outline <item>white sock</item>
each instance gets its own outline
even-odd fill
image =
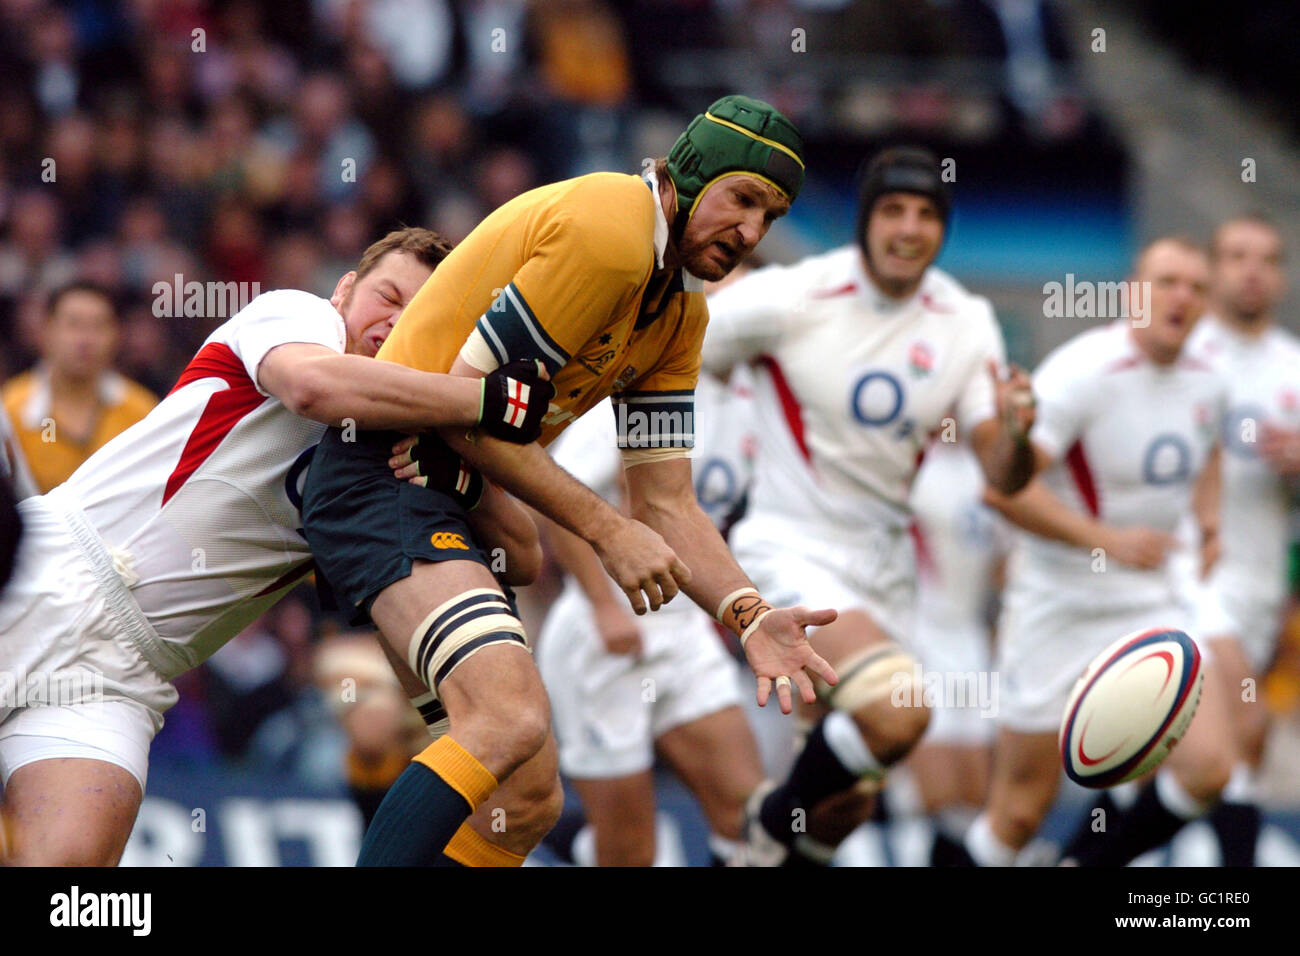
[[[1253,767],[1245,763],[1238,763],[1233,770],[1228,783],[1222,794],[1222,801],[1240,804],[1255,804],[1258,798],[1256,775]]]
[[[885,769],[870,751],[857,726],[849,715],[841,711],[832,711],[823,722],[823,733],[830,749],[848,772],[861,776],[883,776]]]
[[[1119,810],[1129,810],[1137,800],[1141,789],[1135,780],[1109,788],[1109,795]]]
[[[1005,844],[993,833],[990,821],[986,813],[981,813],[971,825],[967,831],[964,844],[967,851],[979,866],[1013,866],[1018,853],[1016,849]]]
[[[826,866],[830,866],[837,848],[821,842],[803,834],[796,838],[794,847],[797,852],[806,858],[816,863]]]
[[[711,831],[708,838],[708,845],[711,853],[718,858],[725,862],[730,860],[737,851],[741,844]]]
[[[966,806],[954,806],[941,809],[933,817],[933,824],[936,830],[955,842],[962,842],[977,816],[977,811],[973,808]]]
[[[1203,815],[1210,808],[1188,793],[1170,770],[1166,768],[1157,772],[1154,784],[1159,801],[1167,811],[1184,820],[1193,820]]]
[[[881,793],[891,817],[898,820],[910,819],[922,816],[923,804],[919,787],[913,775],[905,768],[896,768],[890,774],[888,784]]]

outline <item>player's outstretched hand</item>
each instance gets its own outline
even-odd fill
[[[1014,439],[1023,439],[1028,435],[1035,421],[1035,403],[1030,376],[1025,370],[1011,363],[1007,366],[1007,376],[1003,378],[996,362],[990,359],[986,366],[994,383],[996,406],[999,417]]]
[[[833,622],[838,617],[834,609],[811,610],[800,605],[790,608],[779,608],[765,614],[754,631],[745,642],[745,654],[757,678],[757,704],[765,707],[775,684],[780,711],[788,715],[792,710],[791,682],[798,686],[803,702],[810,704],[817,700],[810,673],[819,676],[831,686],[839,681],[832,667],[814,651],[805,634],[806,626],[822,626]]]
[[[644,523],[626,518],[619,532],[600,542],[593,542],[593,546],[607,573],[625,593],[634,612],[638,615],[646,613],[647,601],[652,612],[675,597],[680,589],[690,582],[690,572],[659,534]]]
[[[543,365],[539,360],[518,360],[499,367],[484,377],[478,426],[491,436],[513,443],[526,444],[536,441],[540,437],[543,419],[548,413],[550,402],[556,392]]]

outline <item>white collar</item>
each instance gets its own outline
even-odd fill
[[[52,393],[49,368],[42,362],[33,371],[35,385],[27,401],[20,410],[19,417],[23,426],[28,429],[38,429],[43,427],[43,422],[52,413]],[[111,369],[101,374],[97,384],[100,403],[107,408],[117,407],[126,397],[126,383],[122,376]]]
[[[664,269],[664,256],[669,237],[669,227],[660,196],[656,171],[651,166],[642,175],[642,179],[648,184],[654,200],[655,218],[653,238],[657,268]],[[704,287],[703,280],[693,275],[686,269],[682,268],[683,285],[686,292],[702,292]]]

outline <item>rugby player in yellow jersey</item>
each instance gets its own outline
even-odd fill
[[[599,172],[527,192],[490,214],[454,251],[408,306],[378,357],[422,369],[479,377],[510,361],[535,360],[545,367],[556,394],[543,410],[520,388],[503,414],[522,423],[544,413],[542,444],[607,395],[614,398],[633,517],[625,517],[554,464],[538,444],[517,445],[446,429],[438,439],[406,442],[388,470],[395,433],[327,434],[313,462],[303,497],[306,535],[334,592],[374,622],[434,695],[451,729],[417,757],[389,791],[364,839],[359,865],[518,863],[554,823],[561,800],[546,696],[519,623],[490,572],[491,562],[470,533],[464,498],[400,480],[460,454],[491,479],[590,543],[637,613],[655,609],[682,591],[741,637],[764,705],[775,687],[782,712],[791,710],[792,681],[807,702],[815,699],[809,671],[835,683],[834,671],[809,646],[803,628],[834,621],[834,610],[774,609],[761,598],[695,500],[690,467],[692,401],[707,313],[701,281],[721,279],[742,261],[794,199],[803,181],[802,141],[791,123],[767,103],[730,95],[693,120],[666,157],[637,176]]]

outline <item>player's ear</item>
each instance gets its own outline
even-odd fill
[[[357,278],[357,274],[354,270],[347,273],[340,278],[330,299],[331,305],[338,309],[346,298]]]

